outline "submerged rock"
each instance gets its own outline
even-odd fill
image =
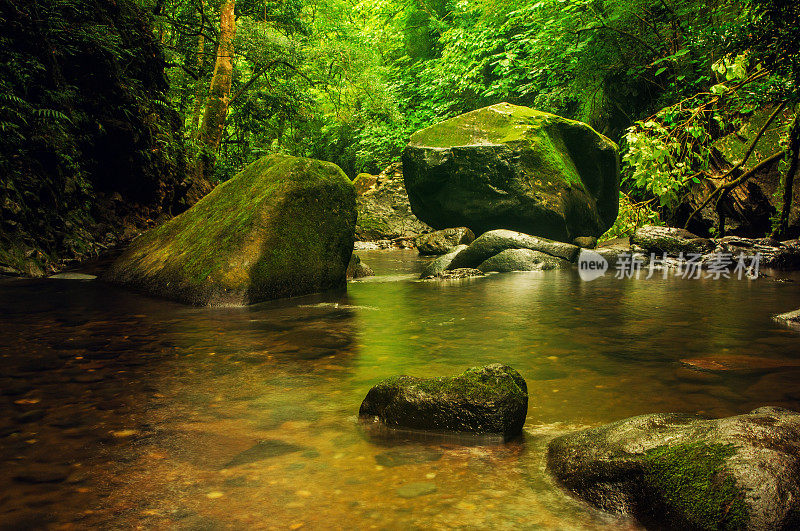
[[[424,280],[447,280],[462,279],[466,278],[484,276],[484,272],[478,269],[472,268],[457,268],[455,269],[441,271],[433,275],[425,276],[421,278]]]
[[[354,189],[348,178],[336,165],[327,162],[272,154],[257,161],[210,193],[189,210],[137,238],[104,275],[105,280],[182,302],[200,305],[244,305],[271,299],[306,294],[344,286],[346,269],[352,253],[356,215]]]
[[[374,272],[369,266],[362,262],[360,258],[357,254],[353,253],[347,268],[346,276],[350,279],[356,279],[375,275]]]
[[[425,255],[439,255],[447,253],[457,246],[463,244],[469,245],[475,238],[473,233],[469,228],[463,227],[457,227],[436,231],[418,236],[415,240],[415,244],[420,254]]]
[[[539,251],[528,249],[506,249],[486,260],[476,268],[484,272],[538,271],[557,269],[565,269],[571,267],[571,263],[563,259],[552,256]]]
[[[603,426],[570,434],[554,439],[548,447],[547,467],[561,485],[575,495],[604,510],[633,515],[646,527],[684,529],[797,529],[800,522],[800,414],[780,408],[762,407],[748,414],[713,420],[679,414],[657,414],[634,417]]]
[[[525,380],[512,368],[499,364],[493,364],[482,367],[471,368],[459,375],[451,377],[423,378],[400,376],[387,379],[371,389],[362,403],[359,413],[360,417],[376,417],[389,427],[427,430],[500,434],[508,439],[520,433],[527,414],[528,396]]]
[[[619,170],[617,145],[585,124],[524,107],[501,103],[464,114],[416,132],[403,152],[403,164],[406,187],[412,209],[419,219],[438,229],[456,226],[468,226],[476,235],[499,227],[568,242],[579,236],[601,236],[613,223],[618,214]]]
[[[476,267],[488,259],[507,249],[529,249],[572,262],[576,259],[580,249],[579,247],[569,244],[546,239],[508,230],[500,229],[487,232],[475,239],[469,247],[458,254],[453,260],[449,268]]]

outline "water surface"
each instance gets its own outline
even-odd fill
[[[573,271],[504,274],[444,283],[414,281],[424,264],[414,251],[359,251],[378,276],[349,284],[347,292],[275,302],[244,309],[200,310],[123,291],[92,280],[5,280],[0,284],[0,520],[6,526],[187,528],[192,529],[453,528],[636,528],[632,522],[592,510],[562,494],[544,472],[544,453],[549,437],[638,414],[674,411],[726,417],[768,404],[800,409],[799,334],[772,321],[771,315],[800,307],[800,282],[777,282],[775,277],[756,280],[602,279],[583,283]],[[419,376],[455,374],[469,367],[494,362],[510,364],[526,378],[531,396],[524,436],[510,442],[385,436],[363,428],[355,414],[369,387],[398,372]],[[701,357],[754,360],[736,371],[704,372],[691,369],[679,360]]]

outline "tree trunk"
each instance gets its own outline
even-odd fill
[[[192,138],[195,139],[199,136],[199,130],[201,111],[204,99],[203,97],[204,91],[198,88],[192,112],[190,122],[190,129]],[[202,70],[204,59],[205,38],[204,34],[201,30],[198,37],[197,52],[197,62],[196,69],[198,78],[197,81],[198,87],[202,88]],[[201,5],[205,8],[205,0],[202,0]]]
[[[231,91],[233,71],[234,40],[236,27],[234,14],[235,0],[223,0],[220,11],[220,32],[215,65],[200,132],[200,142],[203,150],[200,167],[203,177],[207,178],[210,174],[222,139]]]
[[[785,235],[788,229],[789,219],[792,205],[793,187],[794,180],[797,173],[800,162],[800,113],[795,118],[790,133],[790,138],[789,153],[790,161],[788,170],[784,179],[782,206],[780,215],[771,236],[772,238],[777,239]]]

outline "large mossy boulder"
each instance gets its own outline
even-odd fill
[[[218,306],[250,304],[266,300],[307,294],[344,286],[346,270],[352,254],[356,216],[355,192],[352,184],[339,167],[331,163],[282,155],[271,155],[255,162],[228,181],[218,186],[191,209],[137,238],[106,273],[105,280],[156,295],[191,304]]]
[[[547,467],[561,485],[578,497],[606,511],[629,514],[637,518],[645,527],[657,529],[722,529],[784,530],[800,528],[800,414],[780,408],[764,407],[743,415],[713,420],[679,414],[657,414],[634,417],[607,425],[570,434],[554,439],[548,447]]]
[[[368,393],[361,406],[359,413],[360,417],[376,417],[389,427],[454,432],[467,432],[483,434],[499,434],[508,439],[520,433],[527,415],[528,395],[525,380],[512,368],[499,364],[493,364],[482,367],[474,367],[454,377],[423,378],[400,376],[388,379],[373,387]]]
[[[619,180],[618,148],[614,143],[585,124],[528,108],[501,103],[458,116],[415,133],[403,153],[404,179],[412,210],[419,219],[437,229],[458,226],[467,226],[477,235],[492,229],[504,228],[562,241],[571,241],[576,237],[601,235],[614,223],[618,212]]]

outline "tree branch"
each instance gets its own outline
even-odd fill
[[[774,119],[786,106],[788,102],[784,101],[775,110],[759,131],[748,147],[743,158],[723,175],[721,179],[724,181],[745,164],[754,150],[757,143],[766,131]],[[732,182],[721,184],[714,190],[707,197],[690,215],[684,225],[684,229],[688,229],[688,225],[697,213],[707,206],[714,197],[728,187],[733,188],[744,181],[739,181],[740,177]],[[767,160],[771,159],[777,155],[785,153],[782,151],[772,156]],[[743,174],[745,175],[752,174],[753,169]],[[765,161],[755,167],[762,167]]]

